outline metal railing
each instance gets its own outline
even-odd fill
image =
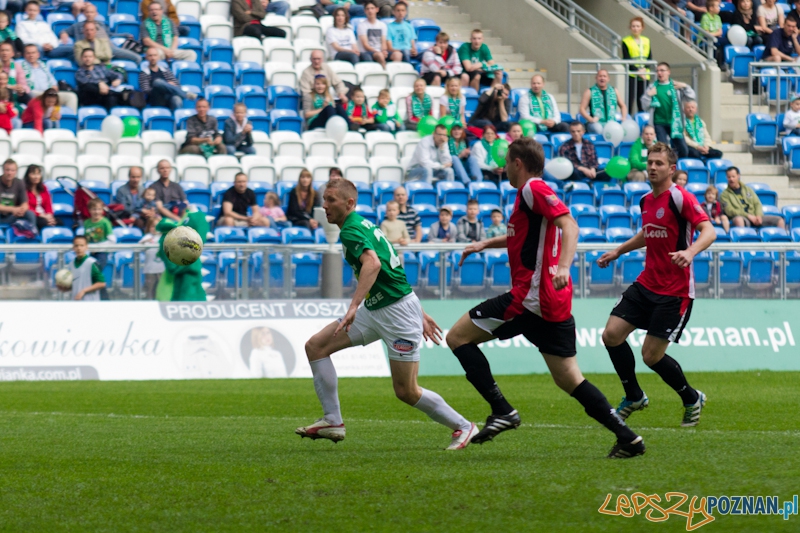
[[[579,30],[581,34],[611,57],[619,57],[622,39],[619,35],[588,12],[571,0],[537,0],[539,4],[545,7],[572,28]]]
[[[793,93],[797,91],[800,84],[800,73],[791,67],[792,63],[750,62],[748,70],[748,113],[753,113],[753,105],[759,106],[765,103],[775,106],[776,113],[784,112],[790,101]],[[757,90],[755,96],[752,89],[753,84],[757,79]],[[779,124],[779,131],[783,130],[783,125]],[[762,83],[766,78],[767,84]]]
[[[648,15],[650,19],[659,24],[662,29],[675,37],[695,51],[705,57],[709,61],[715,61],[716,45],[716,38],[686,17],[669,4],[662,0],[634,0],[632,4]]]
[[[233,291],[230,297],[234,299],[250,299],[252,290],[258,291],[260,297],[269,297],[269,254],[282,252],[283,284],[277,292],[281,298],[293,298],[297,293],[297,287],[293,286],[292,254],[309,252],[326,255],[335,261],[328,265],[342,264],[341,244],[299,245],[256,244],[207,243],[203,252],[235,252],[232,265],[235,275]],[[790,292],[794,289],[800,289],[800,280],[795,284],[787,284],[788,253],[800,251],[800,243],[716,243],[709,248],[712,256],[708,285],[704,294],[719,300],[725,289],[721,284],[722,252],[730,251],[739,252],[765,251],[777,253],[779,258],[777,271],[765,289],[770,296],[777,294],[780,299],[800,297],[800,291]],[[450,252],[464,250],[465,243],[438,243],[434,244],[415,244],[397,248],[398,252],[411,251],[439,252],[437,265],[439,269],[438,286],[432,286],[422,283],[422,288],[435,297],[443,299],[456,294],[452,287],[457,279],[457,272],[452,274],[452,283],[448,283],[448,272],[452,266]],[[588,253],[615,249],[620,243],[579,243],[573,267],[578,267],[579,279],[575,281],[574,296],[580,298],[589,297],[591,282]],[[133,252],[131,266],[134,281],[130,293],[132,300],[142,299],[141,279],[143,266],[139,252],[157,247],[152,244],[91,244],[91,252]],[[0,245],[0,254],[6,254],[6,262],[13,253],[31,253],[54,252],[58,254],[54,268],[63,268],[65,264],[65,255],[72,250],[69,244],[40,244]],[[339,286],[321,286],[323,295],[342,295],[342,280],[341,271],[337,271],[336,275],[332,276],[320,271],[321,285],[330,284]],[[252,285],[250,278],[250,259],[256,253],[262,254],[262,286]],[[624,287],[616,275],[616,284],[605,288],[613,291]],[[746,269],[742,269],[740,284],[746,284]],[[488,280],[485,288],[478,287],[478,291],[489,289]],[[470,294],[460,294],[466,298]]]
[[[623,85],[623,102],[627,104],[631,85],[626,81],[631,73],[628,69],[631,65],[642,65],[650,71],[648,84],[655,81],[657,61],[647,61],[628,59],[567,59],[567,111],[574,116],[578,116],[579,110],[580,98],[584,90],[589,88],[595,84],[595,76],[600,69],[607,69],[611,80],[609,86],[618,88]],[[698,93],[699,77],[699,72],[706,69],[706,65],[702,63],[670,64],[672,79],[686,83],[692,87],[696,94]],[[573,113],[573,96],[579,99]],[[622,66],[624,70],[620,71],[609,67]],[[637,102],[641,95],[635,95]],[[634,90],[638,86],[634,83]],[[632,109],[628,109],[629,115]]]

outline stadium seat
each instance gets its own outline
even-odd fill
[[[281,109],[274,109],[269,112],[270,124],[270,132],[275,131],[294,131],[299,135],[302,131],[304,122],[298,115],[296,111]]]
[[[764,227],[759,230],[759,235],[763,243],[764,242],[768,242],[772,243],[777,242],[792,242],[792,238],[785,228],[771,227]]]
[[[258,182],[268,184],[273,184],[276,180],[276,169],[269,158],[256,155],[245,155],[240,160],[242,171],[246,173],[252,182]]]
[[[227,109],[232,110],[237,100],[237,98],[233,90],[230,86],[218,85],[210,85],[205,88],[205,96],[208,101],[211,108],[220,109]]]
[[[603,226],[607,229],[613,228],[618,229],[623,228],[630,229],[633,224],[633,219],[628,209],[622,206],[616,205],[607,205],[600,208],[601,220]]]
[[[440,260],[439,253],[424,251],[419,253],[420,265],[422,276],[422,286],[438,293],[440,277]],[[443,251],[445,258],[446,271],[445,276],[445,283],[449,286],[452,278],[453,266],[451,255]]]
[[[626,287],[635,281],[644,269],[645,258],[645,254],[638,250],[636,250],[623,255],[618,259],[620,275],[621,286]]]
[[[716,184],[727,183],[726,170],[732,166],[734,166],[732,162],[726,159],[718,159],[714,160],[708,160],[707,167],[711,176],[711,182]]]
[[[778,134],[782,129],[782,124],[780,125],[769,114],[751,113],[746,116],[747,130],[750,135],[750,144],[753,151],[766,151],[771,152],[775,150],[777,145]]]
[[[577,204],[590,205],[594,205],[595,199],[595,193],[590,190],[586,184],[580,182],[570,183],[573,187],[566,195],[567,204],[570,205]]]
[[[742,280],[742,257],[738,252],[730,251],[725,251],[720,253],[719,260],[720,264],[719,275],[720,286],[724,289],[740,289]]]
[[[318,182],[327,182],[329,177],[330,169],[336,167],[337,163],[333,158],[317,156],[308,156],[305,160],[306,168],[312,173],[313,181]],[[371,171],[365,161],[357,162],[365,167],[365,171],[366,179],[357,179],[355,175],[351,172],[344,175],[346,176],[351,175],[357,181],[369,182],[369,176]],[[344,164],[340,162],[339,165],[341,166]],[[345,162],[344,166],[347,166]]]
[[[232,155],[214,155],[208,158],[208,165],[212,175],[214,176],[214,182],[223,181],[230,182],[234,181],[235,175],[243,171],[241,165],[236,157]]]
[[[492,224],[491,219],[491,215],[493,211],[497,210],[502,212],[502,207],[498,204],[489,204],[483,203],[479,205],[479,219],[483,222],[484,228],[488,228]]]
[[[64,227],[44,227],[41,232],[41,239],[43,244],[72,244],[73,236],[73,232],[71,229]]]
[[[473,182],[468,185],[469,194],[471,199],[477,200],[481,204],[485,204],[502,205],[502,195],[497,186],[491,182],[485,181],[483,182]]]
[[[463,255],[461,251],[454,251],[452,254],[452,262],[455,267],[455,275],[453,281],[453,287],[463,292],[472,293],[480,291],[484,288],[487,264],[482,253],[471,254],[464,259],[462,264],[459,265]]]
[[[398,159],[400,156],[400,147],[392,134],[388,132],[375,131],[373,132],[367,132],[364,138],[367,143],[369,151],[372,156],[377,156]]]
[[[370,206],[363,205],[361,204],[357,204],[355,210],[358,214],[367,220],[376,225],[378,225],[377,216],[375,210]]]
[[[743,83],[748,82],[749,76],[749,67],[750,63],[756,61],[756,56],[750,49],[745,46],[725,46],[725,55],[726,61],[730,66],[731,80],[738,83]]]
[[[400,182],[388,181],[375,181],[372,185],[375,202],[376,205],[381,205],[393,200],[395,189],[401,186]]]
[[[108,115],[104,108],[96,106],[85,106],[79,108],[77,111],[78,122],[80,129],[85,129],[100,130],[103,119]]]
[[[776,191],[771,190],[769,185],[762,183],[748,183],[748,186],[755,191],[763,206],[777,206],[778,200],[778,195]]]
[[[404,185],[408,194],[408,202],[411,204],[427,204],[436,205],[438,200],[438,194],[432,185],[425,182],[416,181],[412,182],[408,182]]]
[[[234,64],[234,73],[236,80],[239,85],[250,85],[260,87],[262,88],[266,86],[266,75],[262,66],[263,62],[257,63],[240,61]]]
[[[267,93],[269,105],[275,109],[284,109],[296,111],[300,108],[300,94],[292,87],[288,86],[270,85],[267,89]]]
[[[178,174],[182,183],[185,181],[204,184],[207,186],[212,180],[212,173],[209,165],[205,157],[200,155],[186,154],[180,154],[175,159]]]
[[[736,243],[739,242],[751,242],[756,243],[761,242],[761,239],[754,228],[746,227],[731,227],[729,233],[732,242]]]
[[[578,242],[589,243],[606,243],[607,241],[605,234],[601,230],[597,228],[579,228]]]
[[[77,87],[75,76],[77,69],[71,60],[58,60],[54,59],[47,62],[50,70],[57,82],[63,81],[73,87]]]
[[[710,167],[707,167],[700,159],[687,159],[680,159],[677,166],[678,170],[682,170],[687,172],[687,183],[709,184]]]
[[[755,290],[771,289],[774,284],[773,275],[773,259],[771,253],[764,251],[746,251],[742,253],[742,263],[745,276],[745,283],[748,288]]]
[[[634,232],[630,228],[622,227],[610,227],[605,230],[606,240],[609,242],[620,243],[625,242],[634,236]]]
[[[266,54],[260,40],[254,37],[241,36],[239,37],[234,37],[232,44],[235,57],[237,64],[241,62],[252,63],[259,65],[263,65],[266,60]],[[225,61],[225,59],[216,59],[222,55],[216,57],[212,60]]]
[[[67,157],[76,158],[79,152],[78,142],[75,134],[71,130],[54,128],[45,130],[43,136],[46,147],[48,153],[54,155],[61,155]],[[10,156],[10,150],[5,156]]]
[[[576,220],[579,226],[582,227],[600,228],[601,222],[600,215],[594,206],[586,204],[570,204],[570,210],[572,215]]]
[[[627,197],[626,193],[618,186],[608,186],[610,187],[600,188],[595,190],[596,200],[596,205],[600,207],[607,206],[620,206],[624,207],[626,205]]]
[[[256,227],[248,229],[248,242],[253,243],[281,244],[281,237],[279,232],[275,228]]]
[[[292,227],[288,228],[284,228],[281,233],[281,240],[282,244],[314,244],[314,239],[312,233],[307,228],[299,227]]]
[[[113,228],[113,233],[116,238],[117,243],[122,244],[128,243],[135,244],[139,242],[142,239],[143,235],[142,231],[138,228],[134,227],[130,228],[117,227]]]
[[[249,108],[263,109],[266,110],[268,103],[267,96],[262,87],[250,85],[241,85],[236,88],[236,101],[244,104]]]
[[[649,183],[641,182],[628,182],[623,186],[623,190],[626,192],[628,199],[628,205],[632,207],[637,206],[638,207],[641,197],[652,189]]]
[[[191,37],[178,37],[178,48],[182,50],[190,50],[195,52],[197,58],[202,58],[203,52],[202,45],[198,39]]]
[[[204,79],[207,85],[217,85],[226,86],[231,89],[234,85],[235,73],[229,62],[215,61],[208,61],[203,64]]]
[[[585,262],[587,270],[587,285],[590,290],[608,290],[615,287],[615,275],[616,263],[612,263],[608,268],[601,268],[596,262],[604,252],[600,251],[594,251],[592,252],[587,252],[585,258]]]
[[[168,108],[158,107],[146,107],[142,113],[142,117],[144,129],[149,130],[157,130],[169,132],[171,135],[174,131],[175,125],[172,113]]]
[[[247,237],[243,228],[233,227],[217,227],[214,231],[215,242],[228,244],[247,243],[248,241]]]
[[[381,89],[388,87],[390,84],[389,74],[378,63],[370,62],[360,62],[355,65],[355,69],[358,76],[359,82],[362,87],[377,87]]]
[[[203,70],[198,63],[186,61],[174,61],[172,64],[172,70],[180,85],[204,86],[204,75]]]
[[[207,38],[216,38],[230,40],[233,34],[229,11],[223,15],[213,15],[205,14],[200,17],[200,23],[202,30],[202,34]],[[227,4],[229,9],[227,2],[217,2],[218,4],[225,5]]]
[[[510,268],[507,251],[488,250],[484,252],[484,258],[486,262],[486,276],[489,287],[492,291],[507,290],[510,286],[511,282],[510,275]]]
[[[357,132],[347,132],[340,146],[340,156],[348,156],[361,157],[365,159],[369,158],[369,149],[367,144],[362,135]]]
[[[438,205],[442,205],[454,203],[459,204],[466,204],[469,198],[469,192],[466,188],[463,183],[452,181],[439,181],[436,185],[436,189],[438,193]]]
[[[698,203],[703,203],[705,200],[704,196],[707,189],[709,185],[706,183],[687,183],[685,187],[686,190],[694,195],[698,201]]]
[[[438,209],[432,204],[416,204],[412,206],[420,217],[422,228],[429,228],[434,222],[438,221]]]

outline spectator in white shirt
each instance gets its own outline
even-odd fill
[[[446,181],[454,181],[454,172],[448,142],[447,128],[442,125],[437,125],[433,135],[424,137],[417,145],[409,163],[408,181],[424,181],[431,184],[434,178]]]
[[[569,126],[561,121],[561,115],[557,104],[554,98],[544,90],[544,86],[545,82],[542,76],[537,74],[531,78],[531,89],[521,95],[517,106],[520,116],[520,120],[525,119],[533,121],[541,129],[545,129],[552,133],[565,133],[569,131]]]
[[[37,20],[40,15],[41,10],[38,2],[34,1],[30,1],[25,6],[26,17],[16,25],[16,31],[18,38],[20,38],[24,44],[33,44],[38,46],[47,54],[58,46],[58,39],[49,24],[42,20]]]
[[[387,40],[388,29],[385,24],[377,19],[378,8],[374,0],[367,0],[364,4],[364,8],[367,20],[361,22],[358,27],[357,31],[359,42],[359,46],[361,53],[361,61],[375,61],[385,68],[386,62],[389,55]]]
[[[38,47],[34,45],[26,45],[24,51],[24,62],[22,65],[23,71],[30,74],[29,79],[30,93],[31,99],[40,95],[45,91],[52,88],[58,92],[59,101],[59,105],[70,107],[73,111],[77,111],[78,105],[78,100],[77,96],[74,92],[64,91],[58,91],[58,86],[57,82],[47,66],[40,58]]]
[[[349,24],[349,15],[346,9],[339,7],[334,10],[333,15],[334,24],[326,31],[325,40],[328,51],[328,55],[331,60],[340,60],[349,62],[354,65],[359,62],[359,51],[358,44],[353,31]]]

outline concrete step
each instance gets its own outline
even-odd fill
[[[740,167],[741,174],[744,176],[762,176],[785,175],[783,167],[779,165],[777,165],[749,164],[751,165],[744,165]]]
[[[516,68],[532,68],[531,65],[535,66],[535,62],[529,61],[526,58],[523,54],[515,53],[513,51],[508,53],[494,53],[494,50],[492,49],[493,60],[498,64],[502,65],[505,69]]]
[[[745,152],[727,152],[723,151],[724,157],[725,159],[729,159],[734,165],[738,167],[747,166],[751,166],[754,164],[753,161],[752,154]]]
[[[736,143],[720,142],[718,143],[712,143],[712,147],[721,151],[724,153],[749,152],[749,146],[744,143]]]

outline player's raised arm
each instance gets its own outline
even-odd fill
[[[375,251],[370,249],[366,249],[359,258],[361,265],[357,286],[353,295],[349,309],[345,316],[341,321],[334,334],[335,337],[343,328],[347,332],[355,317],[356,313],[359,306],[369,292],[376,280],[381,269],[381,263]]]
[[[553,224],[562,230],[562,248],[559,260],[557,272],[552,281],[555,289],[560,290],[568,285],[570,277],[570,268],[576,252],[579,229],[577,222],[570,214],[565,214],[553,220]]]
[[[601,268],[605,268],[610,265],[611,262],[617,259],[622,255],[631,251],[645,247],[645,239],[642,229],[637,234],[621,245],[614,250],[605,252],[597,261],[597,263]]]

